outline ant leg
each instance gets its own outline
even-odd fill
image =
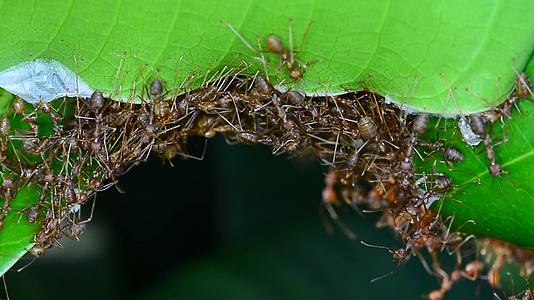
[[[329,221],[328,223],[328,218],[326,215],[324,205],[321,205],[319,209],[319,211],[320,217],[324,227],[325,227],[326,232],[330,234],[333,233],[333,228]]]
[[[433,272],[425,258],[419,253],[416,254],[416,255],[420,261],[422,266],[429,275],[434,276],[435,274],[435,272]]]
[[[203,160],[207,149],[207,139],[208,141],[207,137],[205,140],[204,147],[203,151],[200,157],[195,156],[186,154],[184,153],[178,153],[178,155],[180,155],[184,157],[193,159],[201,161]]]
[[[85,224],[91,221],[92,220],[95,207],[97,198],[97,193],[95,192],[93,197],[93,201],[91,209],[90,216],[85,220],[78,223],[76,224],[80,225]]]
[[[340,220],[335,210],[331,204],[324,204],[324,206],[332,219],[344,233],[349,239],[356,239],[356,234],[351,230],[348,227],[345,223]]]
[[[9,294],[7,286],[7,283],[5,278],[5,274],[3,275],[2,276],[2,277],[4,288],[5,293],[6,297],[7,300],[10,300]]]
[[[385,274],[375,278],[371,279],[370,282],[371,284],[388,277],[394,274],[394,273],[398,267],[393,270]]]

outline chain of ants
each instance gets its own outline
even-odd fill
[[[473,237],[452,232],[448,223],[428,208],[432,200],[442,198],[452,187],[452,179],[443,174],[416,175],[413,159],[418,150],[440,151],[447,164],[452,165],[464,159],[462,152],[440,140],[428,141],[424,136],[428,129],[429,116],[425,113],[410,117],[394,106],[386,104],[380,96],[367,91],[353,92],[340,96],[310,97],[295,90],[279,91],[263,76],[246,77],[235,71],[192,91],[170,97],[161,81],[155,80],[146,89],[145,102],[138,104],[111,101],[96,90],[89,99],[66,99],[56,107],[42,101],[32,107],[18,98],[12,104],[13,116],[23,124],[16,129],[11,125],[12,120],[4,116],[0,123],[0,157],[3,179],[0,192],[5,200],[0,212],[0,229],[18,190],[24,186],[39,190],[40,200],[15,212],[29,222],[41,224],[29,254],[40,257],[51,246],[60,246],[59,239],[64,235],[78,239],[91,219],[97,192],[116,185],[117,178],[154,153],[169,163],[175,157],[202,159],[203,155],[189,154],[188,137],[201,136],[210,139],[220,132],[229,143],[264,144],[271,147],[273,154],[298,155],[312,151],[330,170],[326,176],[320,212],[327,229],[331,230],[330,219],[350,238],[357,237],[341,220],[335,210],[341,206],[384,213],[378,225],[392,227],[406,246],[399,249],[387,249],[400,264],[413,256],[418,257],[427,271],[441,280],[441,287],[428,295],[429,299],[441,299],[459,278],[474,280],[480,277],[486,263],[477,258],[466,263],[461,249],[472,247]],[[469,116],[472,131],[483,136],[491,175],[498,176],[504,171],[496,160],[491,134],[491,125],[509,116],[518,99],[532,94],[527,77],[520,75],[514,93],[499,107],[489,113]],[[507,258],[514,257],[523,264],[526,275],[530,275],[534,258],[531,252],[522,252],[509,245],[493,243],[494,248],[501,249],[485,278],[496,288],[499,284],[499,269]],[[438,254],[444,251],[457,257],[456,268],[450,274],[440,266]],[[51,133],[43,137],[39,118],[45,116],[53,123]],[[299,80],[303,70],[300,65],[288,64],[288,70]],[[81,208],[92,200],[93,205],[88,219],[82,219]],[[276,44],[271,53],[285,53]],[[422,254],[426,250],[431,259],[430,265]],[[523,299],[532,299],[530,292],[525,291]],[[75,112],[67,113],[69,106]]]

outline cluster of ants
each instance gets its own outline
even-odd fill
[[[493,287],[499,286],[498,272],[505,259],[518,251],[502,251],[492,264],[475,258],[466,263],[465,249],[473,249],[474,237],[452,232],[452,218],[443,219],[429,207],[437,200],[444,198],[453,187],[452,179],[444,174],[435,172],[419,174],[414,161],[416,155],[439,152],[444,162],[451,167],[465,159],[461,151],[442,140],[430,140],[427,135],[430,116],[425,113],[410,115],[384,101],[383,97],[368,91],[351,92],[337,96],[310,96],[293,89],[282,92],[276,89],[267,78],[260,75],[244,76],[239,69],[225,69],[197,89],[170,94],[161,80],[154,80],[143,89],[141,104],[113,101],[96,90],[89,99],[61,99],[52,103],[40,102],[32,106],[17,98],[13,101],[10,116],[4,115],[0,122],[0,170],[3,178],[0,193],[4,200],[0,213],[0,227],[10,211],[40,226],[29,253],[40,257],[64,235],[78,239],[91,219],[96,193],[116,185],[118,177],[126,173],[134,166],[147,160],[152,152],[171,164],[174,157],[202,159],[205,154],[195,155],[189,149],[190,137],[199,136],[209,139],[220,133],[229,143],[262,144],[270,146],[273,154],[297,155],[312,152],[329,168],[322,196],[321,213],[327,229],[332,230],[329,218],[350,238],[357,237],[341,220],[335,210],[342,206],[352,209],[383,213],[378,225],[391,227],[405,244],[401,249],[387,249],[399,263],[418,256],[426,271],[441,280],[441,287],[427,295],[430,300],[442,299],[455,282],[462,278],[477,280],[486,266],[492,265],[486,277]],[[469,116],[469,127],[475,134],[483,136],[491,175],[500,176],[503,171],[496,159],[489,127],[497,121],[509,116],[518,99],[533,95],[527,78],[521,73],[514,92],[501,106],[490,112]],[[294,80],[301,79],[303,67],[275,36],[268,36],[267,41],[268,51],[279,54]],[[40,198],[19,210],[11,210],[11,204],[22,187],[37,190]],[[440,266],[439,255],[442,251],[457,256],[456,268],[450,274]],[[83,220],[81,210],[92,201],[90,217]],[[523,254],[524,265],[534,264],[533,255]],[[532,272],[532,267],[524,269],[527,276]],[[424,253],[432,259],[430,265]]]

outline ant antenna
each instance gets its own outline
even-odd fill
[[[232,25],[224,20],[222,20],[222,23],[228,27],[241,41],[246,47],[255,53],[257,52],[246,40]]]
[[[78,223],[77,225],[81,225],[90,222],[92,220],[97,198],[97,193],[95,192],[93,197],[93,201],[91,209],[90,216],[85,220]]]
[[[367,243],[362,240],[363,241],[360,241],[362,245],[372,248],[374,248],[388,250],[389,252],[392,250],[388,247],[377,245],[375,245]]]
[[[21,272],[34,263],[37,258],[38,257],[33,257],[32,260],[23,266],[19,268],[16,270],[14,271],[18,273],[20,273]],[[7,286],[6,288],[6,295],[7,293]]]

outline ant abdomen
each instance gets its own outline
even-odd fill
[[[26,218],[29,223],[33,223],[37,220],[39,213],[39,207],[37,206],[31,206],[27,209],[26,214]]]
[[[446,147],[443,154],[445,159],[446,160],[452,162],[460,162],[464,160],[464,156],[457,148],[448,146],[450,147]]]
[[[426,132],[428,128],[429,116],[428,114],[424,113],[419,113],[415,118],[413,124],[413,131],[418,134],[422,134]]]
[[[411,171],[413,167],[413,164],[411,160],[407,157],[401,161],[399,165],[401,170],[406,172],[407,171]]]
[[[479,135],[483,135],[485,130],[484,121],[483,117],[479,114],[474,114],[469,117],[469,127],[470,125],[472,131],[475,133]]]
[[[96,110],[101,109],[104,105],[104,97],[102,93],[100,91],[96,90],[95,90],[89,99],[89,105],[92,109]]]
[[[152,81],[150,88],[150,95],[157,97],[161,96],[163,92],[163,86],[160,80],[156,79],[157,80]]]
[[[303,74],[302,75],[302,70],[301,70],[297,68],[292,68],[290,71],[290,78],[294,81],[300,80],[301,79]]]
[[[289,90],[289,91],[285,93],[285,99],[291,104],[295,106],[300,106],[304,100],[304,96],[300,93],[294,90]]]
[[[358,120],[358,126],[360,135],[363,139],[368,140],[374,139],[377,135],[378,134],[378,130],[374,122],[368,117],[363,117]]]
[[[284,48],[282,42],[279,37],[278,37],[275,35],[268,35],[266,38],[266,45],[269,52],[275,53],[279,54],[283,52]]]
[[[257,136],[256,134],[252,132],[245,131],[243,132],[238,133],[238,138],[242,143],[249,144],[253,144],[257,143]]]
[[[255,81],[255,86],[258,91],[259,92],[264,95],[269,95],[273,93],[274,89],[267,79],[262,76],[257,75]]]
[[[434,183],[436,188],[442,190],[444,190],[450,187],[452,183],[452,179],[449,177],[444,175],[440,175],[438,176],[437,176]]]

